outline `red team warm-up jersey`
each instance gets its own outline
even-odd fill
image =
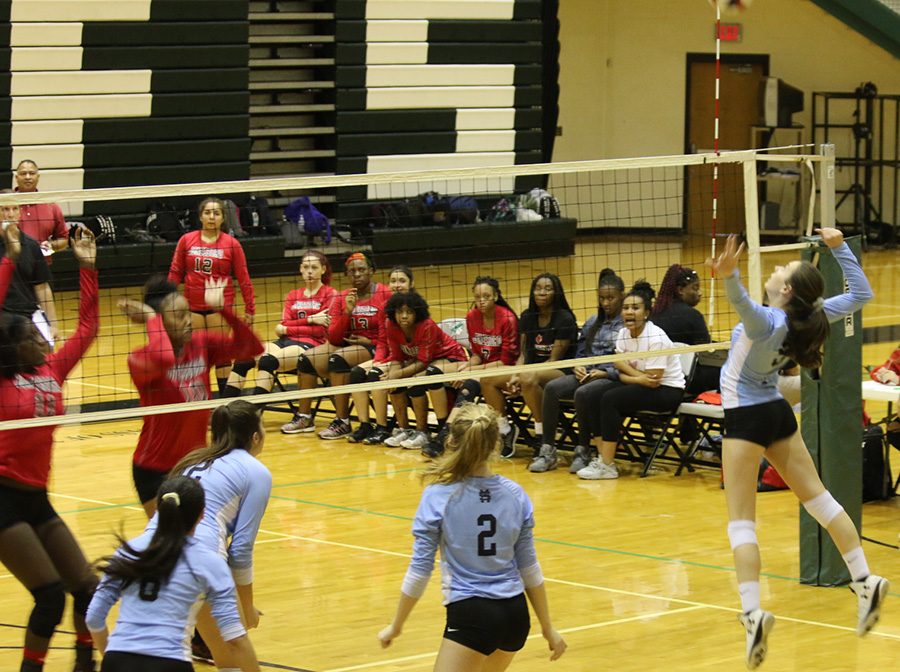
[[[177,358],[159,315],[153,317],[147,325],[149,343],[129,354],[128,363],[133,381],[139,392],[141,405],[145,406],[206,400],[210,398],[210,369],[219,361],[252,359],[263,351],[263,345],[252,331],[227,308],[220,311],[224,319],[231,327],[233,333],[229,335],[203,330],[196,330]],[[201,410],[149,416],[145,418],[133,460],[135,465],[158,471],[168,471],[188,452],[206,443],[206,434],[210,410]]]
[[[19,373],[10,378],[0,378],[0,420],[10,420],[61,415],[64,411],[62,384],[96,337],[99,321],[97,271],[81,268],[79,318],[77,330],[57,351],[47,355],[45,363],[33,373]],[[0,431],[0,476],[37,488],[46,488],[50,470],[54,425]],[[8,258],[4,258],[0,267],[0,305],[5,298],[13,264]]]
[[[327,326],[308,323],[308,317],[330,308],[337,294],[335,289],[327,285],[322,285],[313,296],[304,296],[304,289],[295,289],[290,291],[285,300],[281,323],[286,329],[285,337],[298,341],[310,344],[314,346],[324,343],[328,334]]]
[[[188,301],[191,311],[200,311],[209,310],[204,301],[206,279],[229,279],[225,289],[225,306],[231,308],[234,304],[235,293],[233,285],[230,281],[233,273],[240,287],[247,315],[255,315],[255,301],[253,288],[247,267],[245,254],[239,242],[229,234],[222,232],[216,241],[211,243],[203,240],[199,229],[183,235],[178,241],[168,276],[169,281],[177,284],[184,281],[184,294]]]
[[[483,316],[481,312],[475,308],[471,309],[466,316],[467,331],[472,352],[481,358],[482,363],[487,363],[499,361],[506,365],[514,365],[519,355],[518,319],[512,311],[498,305],[495,309],[494,327],[488,330],[484,325]]]
[[[385,320],[385,332],[390,355],[389,360],[402,363],[415,359],[427,365],[439,359],[449,359],[464,362],[467,358],[464,348],[447,334],[432,320],[428,318],[415,324],[414,332],[412,338],[408,340],[400,327],[390,320]]]
[[[380,330],[385,319],[384,306],[392,294],[389,288],[377,282],[374,291],[367,299],[358,301],[350,316],[345,314],[345,298],[349,290],[345,290],[338,295],[332,304],[331,317],[331,322],[328,333],[328,340],[333,346],[341,347],[346,345],[344,339],[348,336],[358,336],[367,338],[374,344],[378,343]]]

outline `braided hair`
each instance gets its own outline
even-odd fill
[[[656,315],[665,311],[674,303],[682,300],[678,291],[699,279],[698,274],[693,269],[676,264],[672,264],[667,270],[660,286],[658,297],[651,315]]]

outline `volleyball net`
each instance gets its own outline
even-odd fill
[[[146,327],[132,322],[116,307],[119,298],[141,299],[141,285],[154,273],[168,273],[176,244],[173,236],[148,224],[145,212],[164,203],[177,215],[182,228],[197,227],[196,207],[205,196],[217,196],[244,207],[251,195],[268,197],[270,227],[243,224],[239,241],[244,249],[256,303],[253,328],[263,342],[275,340],[288,292],[304,286],[297,269],[307,249],[325,253],[333,269],[332,286],[339,291],[350,286],[343,261],[353,251],[367,251],[377,267],[373,279],[386,285],[392,268],[400,264],[412,270],[415,289],[427,300],[434,321],[462,320],[472,305],[472,284],[477,275],[497,278],[504,297],[517,314],[528,306],[533,278],[546,271],[558,276],[579,325],[598,311],[598,275],[603,268],[613,269],[629,288],[643,278],[659,293],[662,279],[672,263],[692,268],[699,274],[703,297],[697,308],[705,316],[713,341],[726,341],[737,319],[719,283],[704,264],[727,234],[742,234],[749,244],[742,271],[747,288],[760,298],[762,257],[770,252],[789,260],[798,257],[799,239],[816,225],[833,222],[833,155],[788,148],[779,153],[754,151],[510,166],[331,176],[313,176],[195,184],[178,184],[0,195],[0,203],[59,203],[71,221],[93,223],[98,215],[109,216],[116,228],[98,241],[101,331],[67,382],[68,417],[24,420],[26,424],[74,423],[128,418],[186,410],[184,403],[151,409],[141,408],[126,364],[129,353],[147,342]],[[64,340],[78,325],[78,270],[70,250],[51,256],[58,332]],[[310,226],[308,209],[297,222],[295,200],[304,196],[330,221],[331,242]],[[244,397],[257,403],[333,394],[337,390],[320,388]],[[235,282],[236,314],[244,315],[243,295]],[[446,380],[477,377],[478,373],[447,374]],[[565,362],[532,365],[532,368],[560,368]],[[214,399],[191,407],[213,406],[225,402]],[[280,377],[288,385],[297,379],[290,373]],[[388,383],[363,383],[373,389]]]

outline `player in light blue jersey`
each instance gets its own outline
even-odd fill
[[[238,399],[216,409],[211,416],[211,445],[190,452],[173,468],[172,475],[180,474],[199,481],[206,495],[206,510],[196,532],[197,541],[226,560],[235,580],[243,623],[249,629],[257,627],[260,615],[253,602],[253,548],[272,487],[271,473],[257,458],[263,448],[265,436],[259,407],[246,401]],[[220,635],[208,606],[204,606],[198,614],[197,628],[220,670],[231,670],[237,666],[230,650]],[[152,519],[147,529],[154,525]]]
[[[774,625],[774,615],[760,608],[760,556],[755,527],[755,506],[758,466],[763,455],[778,471],[812,517],[829,533],[846,562],[852,579],[851,588],[858,598],[857,635],[864,636],[878,620],[881,604],[889,589],[888,580],[870,573],[857,530],[843,508],[824,487],[801,436],[793,411],[777,389],[777,373],[789,358],[804,367],[820,367],[822,360],[821,350],[830,330],[829,323],[860,309],[872,296],[872,291],[856,259],[837,229],[827,228],[817,230],[842,269],[850,292],[823,300],[824,279],[811,263],[795,261],[777,267],[765,284],[769,307],[759,305],[751,300],[739,279],[738,261],[744,246],[731,236],[723,253],[711,264],[717,276],[724,278],[727,294],[742,322],[734,329],[730,354],[720,376],[725,418],[725,437],[723,449],[723,474],[729,518],[728,535],[733,552],[742,607],[741,623],[746,628],[746,663],[751,670],[761,664],[766,654],[768,633]]]
[[[402,632],[403,625],[428,584],[438,547],[441,553],[442,587],[447,614],[444,636],[434,668],[443,672],[499,672],[506,669],[527,638],[530,624],[525,595],[532,604],[551,652],[551,661],[563,655],[567,645],[551,623],[544,582],[533,544],[534,511],[530,500],[519,484],[491,472],[489,464],[500,444],[497,412],[485,405],[466,404],[452,413],[445,455],[428,468],[423,477],[433,483],[425,488],[413,524],[414,545],[413,558],[403,582],[399,603],[392,623],[377,635],[385,648]]]
[[[194,479],[180,476],[166,480],[159,488],[157,523],[155,529],[121,545],[115,554],[106,558],[100,568],[104,574],[89,606],[86,621],[99,651],[105,653],[100,672],[188,672],[192,670],[188,635],[199,598],[205,596],[224,642],[236,663],[234,669],[246,672],[258,672],[260,668],[238,611],[235,585],[226,562],[216,553],[198,540],[194,534],[204,509],[204,491]],[[112,635],[107,630],[106,621],[110,608],[121,600],[119,615]]]

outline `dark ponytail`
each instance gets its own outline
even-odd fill
[[[175,476],[184,472],[187,468],[198,464],[210,462],[229,453],[233,449],[250,449],[253,435],[261,431],[261,413],[259,407],[245,400],[238,399],[217,408],[212,413],[210,425],[211,431],[211,445],[199,448],[187,454],[171,471],[170,475]]]
[[[102,559],[98,565],[99,570],[109,576],[129,582],[152,578],[162,582],[168,579],[182,554],[187,535],[201,517],[205,503],[204,492],[198,481],[184,476],[177,476],[166,480],[159,488],[157,496],[157,527],[147,547],[139,551],[131,547],[122,537],[118,536],[124,555],[113,555]]]
[[[501,293],[499,281],[491,276],[477,276],[473,283],[472,287],[473,291],[477,285],[485,284],[491,287],[494,291],[497,297],[494,304],[500,306],[512,311],[512,309]]]
[[[783,308],[787,316],[788,333],[779,352],[804,368],[818,368],[822,362],[822,347],[830,332],[829,322],[823,308],[824,280],[818,270],[808,262],[802,262],[793,273],[788,284],[791,289],[791,297]]]
[[[681,300],[678,293],[678,289],[682,289],[690,284],[699,280],[698,274],[691,268],[682,266],[679,264],[673,264],[668,269],[660,285],[659,295],[653,310],[653,316],[665,311],[674,303]]]
[[[31,320],[24,316],[12,313],[2,312],[0,316],[0,377],[11,380],[17,373],[25,372],[20,362],[19,355],[19,346],[27,338],[31,338],[35,328]]]

